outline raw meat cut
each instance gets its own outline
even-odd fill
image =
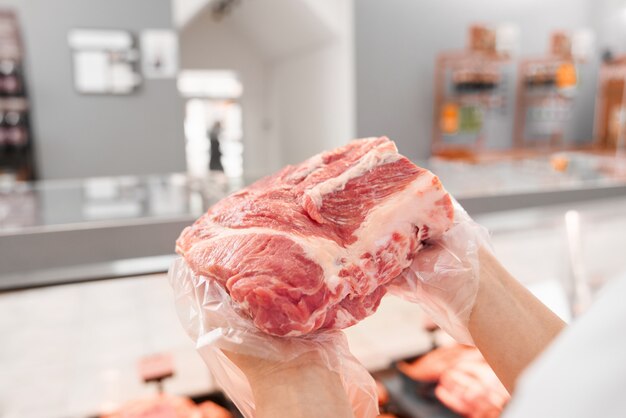
[[[402,362],[397,364],[398,369],[411,379],[424,382],[436,382],[435,395],[446,406],[463,417],[474,418],[498,418],[510,398],[509,394],[479,351],[474,347],[456,344],[448,347],[439,347],[410,363]]]
[[[482,359],[481,354],[473,347],[457,344],[445,347],[440,347],[420,357],[412,362],[399,362],[396,366],[402,373],[414,380],[424,382],[433,382],[438,381],[442,374],[447,370],[453,367],[460,361]]]
[[[384,286],[408,267],[425,239],[441,235],[451,226],[453,215],[452,199],[432,173],[415,165],[397,152],[395,144],[386,137],[356,140],[343,147],[317,155],[295,166],[289,166],[220,201],[181,234],[176,247],[194,273],[216,281],[226,290],[244,315],[250,317],[258,328],[270,334],[281,336],[306,334],[321,329],[343,329],[374,313],[386,291]]]
[[[147,397],[129,401],[120,407],[119,411],[109,414],[100,415],[100,418],[149,418],[160,417],[183,418],[203,418],[202,413],[190,399],[185,397],[166,394],[159,394],[159,395]]]
[[[198,405],[198,409],[202,412],[202,418],[233,418],[233,416],[228,410],[221,406],[211,401],[205,401]]]

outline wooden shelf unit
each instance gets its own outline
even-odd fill
[[[29,99],[25,76],[24,49],[17,15],[10,9],[0,9],[0,175],[8,175],[16,180],[27,181],[36,179],[34,157],[33,130],[31,124],[31,105]]]

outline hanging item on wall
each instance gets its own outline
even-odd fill
[[[70,31],[68,35],[68,42],[73,54],[73,63],[74,85],[77,91],[84,94],[129,94],[136,90],[142,81],[137,69],[139,56],[132,34],[126,31],[116,30],[100,30],[76,29]]]
[[[145,78],[149,79],[168,78],[173,78],[177,76],[178,70],[178,39],[176,33],[172,30],[151,29],[142,31],[140,38],[141,44],[141,52],[142,72]]]

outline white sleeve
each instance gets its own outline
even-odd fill
[[[588,311],[565,330],[555,341],[529,368],[521,377],[511,402],[503,414],[503,418],[588,418],[592,417],[613,418],[626,418],[626,274],[605,286],[594,303]]]

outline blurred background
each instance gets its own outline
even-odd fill
[[[509,270],[567,321],[584,311],[604,284],[626,271],[621,255],[626,239],[626,0],[385,0],[0,0],[0,417],[16,417],[171,416],[222,417],[216,403],[237,414],[213,380],[178,323],[165,273],[174,256],[174,242],[181,230],[222,197],[267,174],[358,137],[389,135],[404,155],[435,172],[473,217],[491,229],[495,251]],[[446,337],[431,326],[417,307],[388,297],[377,314],[347,331],[353,352],[380,381],[387,397],[382,409],[399,417],[482,416],[480,411],[453,411],[432,392],[441,376],[424,376],[419,357],[446,343]],[[458,349],[450,368],[467,356]],[[482,382],[483,391],[500,390]]]

